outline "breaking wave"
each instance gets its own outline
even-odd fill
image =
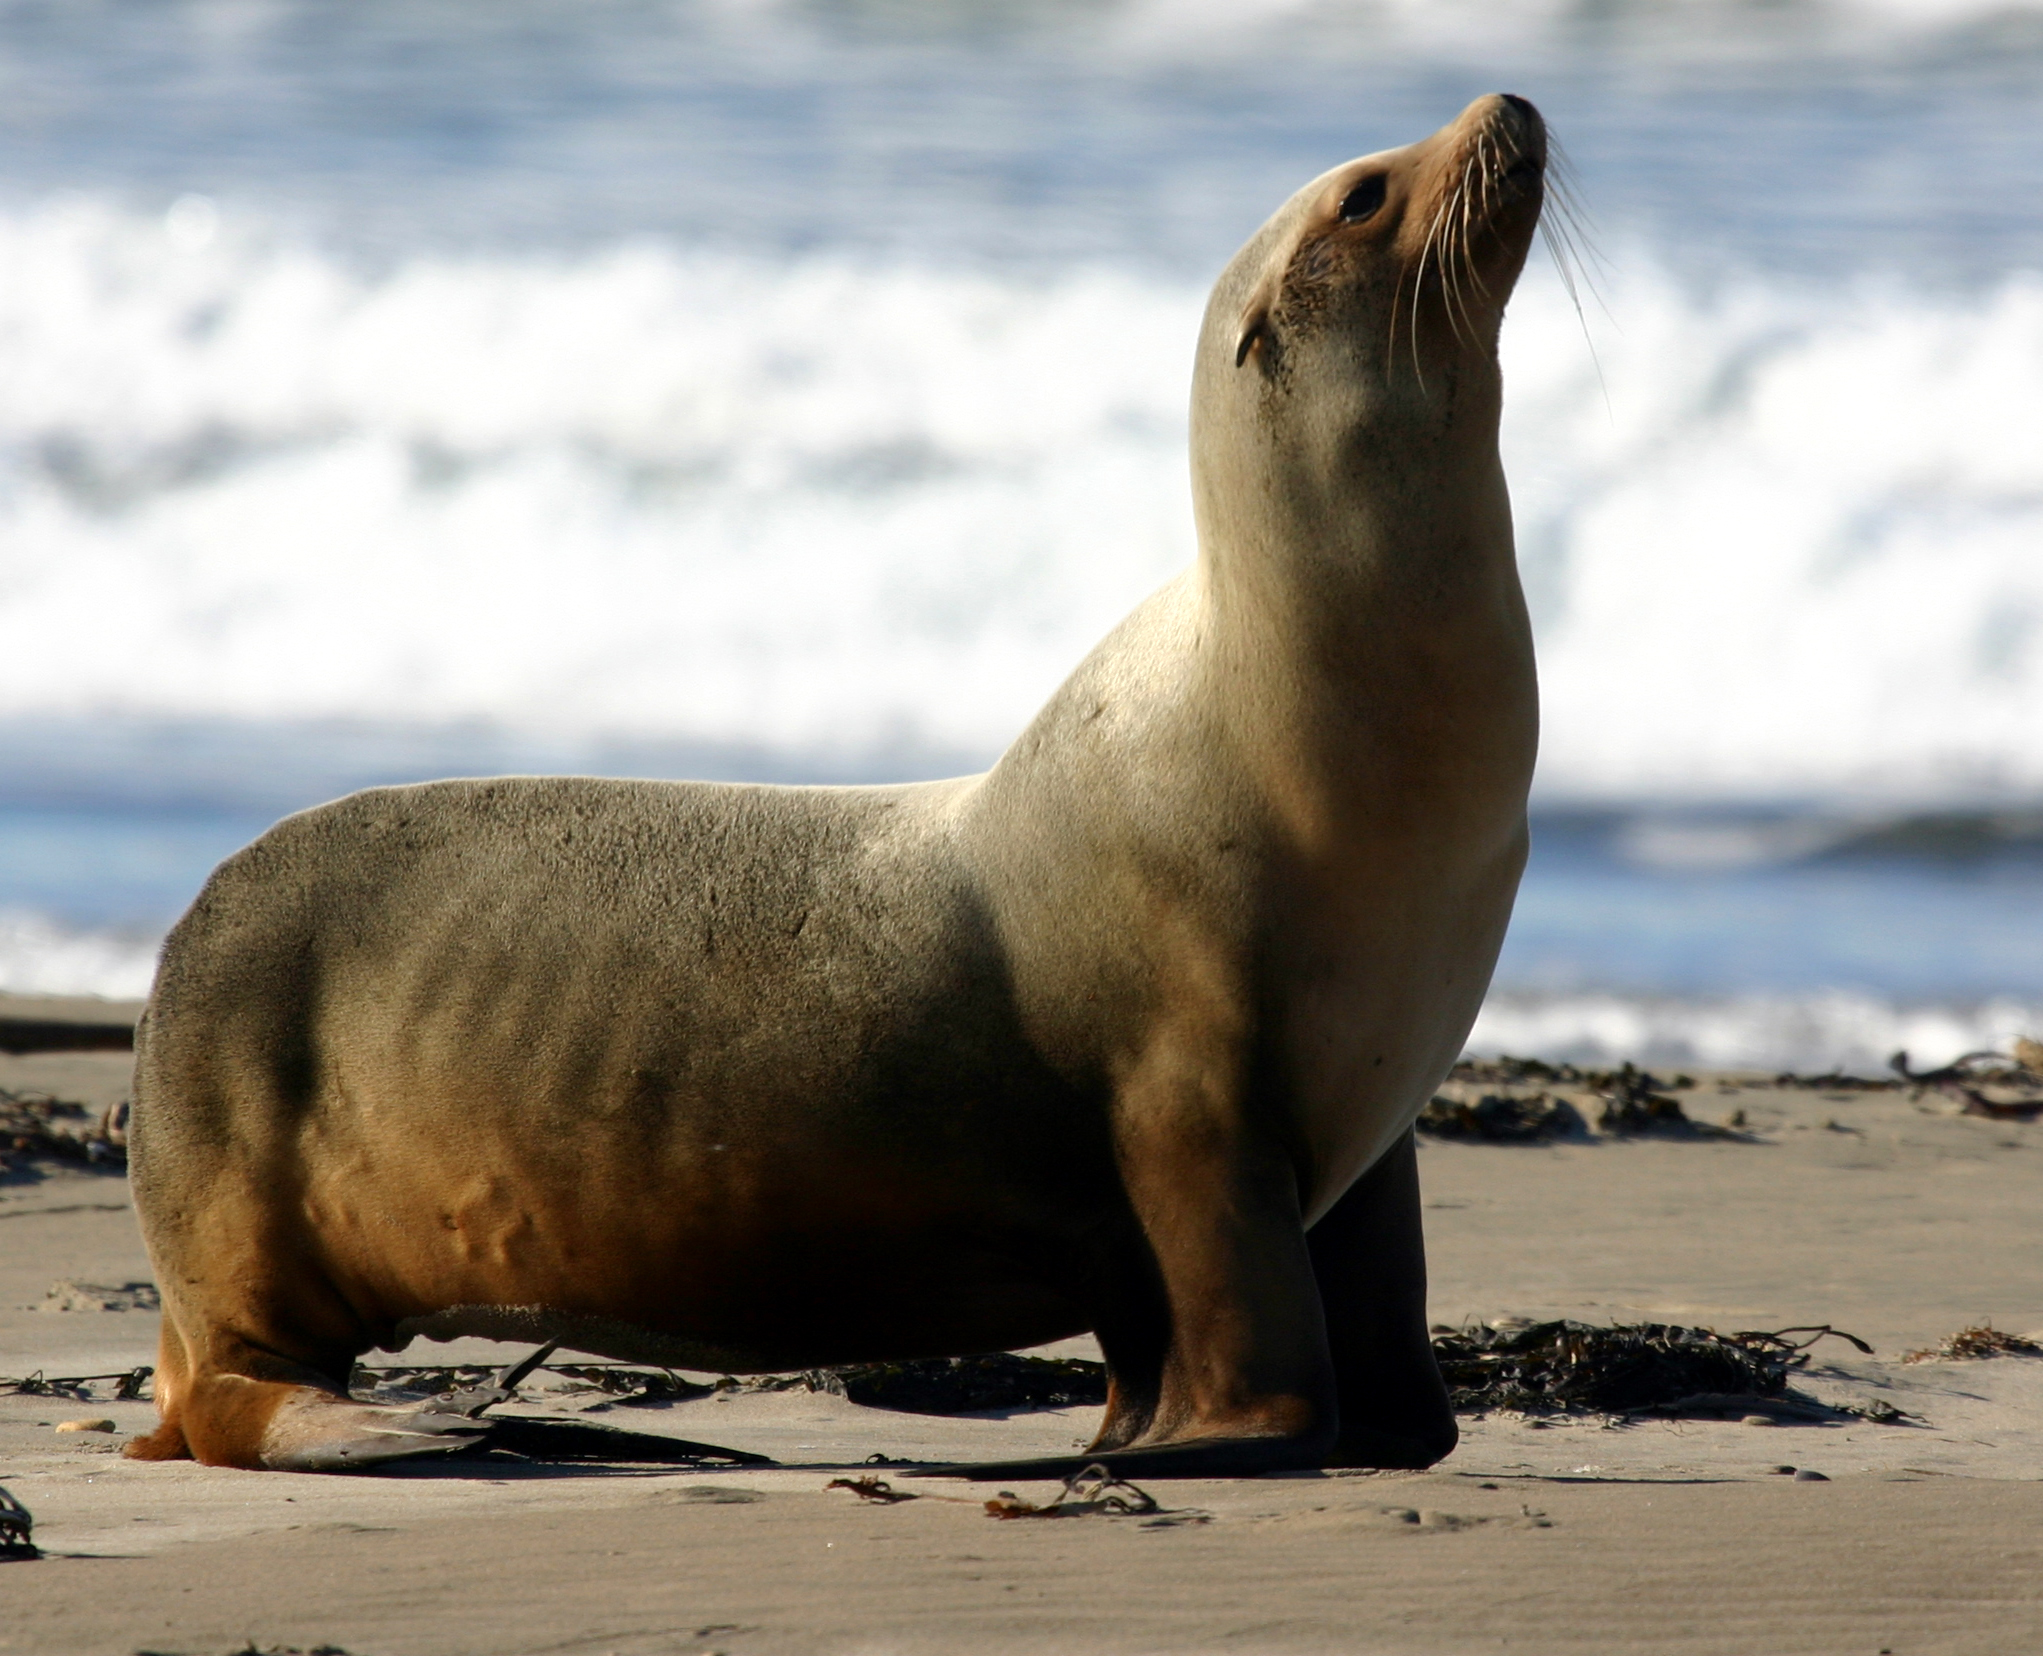
[[[818,255],[787,264],[642,242],[587,255],[418,256],[373,275],[187,199],[158,221],[73,197],[0,219],[0,705],[12,717],[361,721],[712,743],[905,769],[929,751],[990,757],[1108,625],[1193,552],[1183,457],[1187,365],[1202,294],[1134,273],[1091,268],[1027,281]],[[2043,785],[2043,449],[2043,280],[2023,274],[1962,302],[1891,286],[1819,289],[1756,276],[1702,295],[1626,257],[1585,332],[1555,280],[1535,270],[1506,325],[1507,453],[1542,652],[1547,794],[1619,798],[2005,795]]]
[[[1968,1004],[1911,1004],[1835,990],[1799,996],[1730,996],[1702,999],[1628,997],[1615,994],[1561,996],[1491,995],[1470,1035],[1469,1051],[1486,1056],[1506,1054],[1602,1066],[1631,1061],[1649,1065],[1885,1075],[1891,1055],[1904,1050],[1915,1068],[1945,1064],[1970,1051],[2006,1051],[2014,1038],[2043,1031],[2043,1005],[2001,998]]]
[[[0,991],[22,994],[97,995],[112,999],[138,999],[148,994],[160,939],[127,934],[70,928],[33,911],[0,910]]]

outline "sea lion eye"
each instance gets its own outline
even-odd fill
[[[1382,207],[1386,194],[1385,175],[1377,174],[1366,178],[1352,189],[1340,206],[1339,215],[1344,222],[1357,223],[1367,219]]]

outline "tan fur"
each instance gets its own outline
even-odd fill
[[[1113,1401],[1095,1451],[1152,1474],[1327,1463],[1423,1464],[1454,1441],[1423,1327],[1423,1266],[1408,1125],[1457,1054],[1485,990],[1520,875],[1536,721],[1532,659],[1497,448],[1496,326],[1539,216],[1543,130],[1529,105],[1487,98],[1426,143],[1336,168],[1285,204],[1219,279],[1198,346],[1191,438],[1200,559],[1102,642],[987,775],[934,785],[836,790],[507,778],[370,791],[288,820],[221,868],[168,942],[141,1051],[132,1138],[137,1197],[181,1355],[164,1417],[206,1462],[307,1465],[375,1420],[343,1395],[354,1357],[417,1332],[550,1336],[606,1354],[736,1371],[1009,1348],[1096,1328],[1113,1370]],[[1384,205],[1349,224],[1340,203],[1380,175]]]

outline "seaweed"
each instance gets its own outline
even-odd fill
[[[1565,1063],[1553,1064],[1538,1059],[1501,1055],[1494,1059],[1465,1059],[1455,1065],[1449,1076],[1454,1081],[1477,1084],[1497,1084],[1550,1083],[1569,1085],[1586,1085],[1585,1073],[1573,1065]]]
[[[1596,1121],[1601,1132],[1619,1136],[1655,1134],[1701,1139],[1747,1139],[1738,1120],[1729,1128],[1691,1120],[1674,1094],[1695,1087],[1693,1078],[1684,1074],[1665,1080],[1628,1062],[1613,1071],[1585,1071],[1575,1066],[1509,1056],[1487,1061],[1464,1061],[1451,1071],[1449,1080],[1465,1085],[1543,1082],[1595,1092],[1603,1101]],[[1487,1091],[1475,1101],[1444,1095],[1434,1096],[1414,1122],[1418,1130],[1435,1137],[1505,1143],[1542,1143],[1564,1138],[1587,1137],[1587,1125],[1573,1104],[1544,1090],[1532,1094]]]
[[[1988,1323],[1967,1327],[1947,1336],[1935,1346],[1905,1352],[1900,1361],[1910,1364],[1931,1361],[1981,1360],[2005,1356],[2043,1356],[2043,1342],[1995,1329]]]
[[[89,1106],[37,1091],[0,1088],[0,1167],[4,1167],[9,1156],[54,1159],[108,1171],[124,1170],[127,1163],[125,1136],[115,1124],[116,1110],[95,1117]],[[90,1123],[79,1130],[58,1126],[59,1121]]]
[[[1031,1502],[1005,1489],[983,1503],[986,1514],[1000,1520],[1058,1518],[1089,1515],[1144,1516],[1161,1511],[1153,1497],[1136,1486],[1114,1476],[1106,1466],[1093,1463],[1067,1477],[1058,1493],[1047,1504]]]
[[[40,1550],[32,1541],[33,1519],[27,1508],[7,1490],[0,1488],[0,1561],[34,1560],[42,1556]]]
[[[1579,1113],[1569,1104],[1542,1091],[1529,1097],[1487,1093],[1474,1103],[1436,1095],[1420,1113],[1415,1124],[1419,1131],[1438,1138],[1508,1143],[1537,1143],[1582,1136],[1587,1129]]]
[[[557,1363],[543,1362],[534,1368],[564,1377],[570,1384],[563,1390],[600,1392],[618,1404],[638,1405],[687,1400],[710,1395],[718,1388],[713,1385],[691,1381],[668,1369],[655,1369],[605,1362]],[[500,1372],[493,1366],[456,1364],[376,1367],[357,1365],[350,1378],[350,1390],[383,1400],[423,1398],[489,1386]]]
[[[1698,1138],[1739,1138],[1734,1130],[1692,1120],[1669,1091],[1689,1078],[1679,1076],[1676,1083],[1666,1083],[1626,1062],[1619,1070],[1599,1078],[1596,1089],[1605,1100],[1597,1125],[1605,1132],[1628,1136],[1655,1133]]]
[[[1435,1328],[1432,1344],[1458,1412],[1766,1413],[1787,1418],[1829,1419],[1841,1413],[1789,1392],[1788,1376],[1806,1364],[1809,1345],[1831,1335],[1870,1351],[1864,1342],[1829,1327],[1731,1333],[1661,1324],[1598,1326],[1559,1320],[1542,1323]],[[536,1364],[582,1388],[635,1402],[730,1393],[814,1392],[838,1395],[867,1407],[936,1415],[1103,1404],[1108,1386],[1105,1366],[1098,1362],[996,1353],[972,1357],[902,1360],[694,1383],[670,1372],[610,1364]],[[373,1396],[453,1394],[455,1401],[489,1395],[495,1371],[467,1364],[431,1368],[356,1369],[355,1389]],[[1879,1403],[1857,1412],[1894,1418]]]
[[[1458,1413],[1504,1410],[1540,1414],[1588,1411],[1606,1413],[1694,1412],[1719,1413],[1737,1408],[1825,1419],[1833,1411],[1789,1391],[1789,1373],[1806,1365],[1808,1347],[1826,1335],[1841,1338],[1870,1353],[1864,1342],[1827,1326],[1723,1335],[1707,1329],[1655,1324],[1600,1326],[1557,1320],[1520,1326],[1471,1325],[1458,1329],[1442,1326],[1433,1330],[1433,1347]]]
[[[2013,1059],[1992,1051],[1967,1053],[1946,1066],[1922,1072],[1912,1071],[1906,1049],[1896,1052],[1888,1062],[1903,1084],[1911,1086],[1913,1097],[1920,1098],[1926,1091],[1937,1090],[1961,1101],[1964,1113],[1997,1120],[2034,1121],[2043,1113],[2043,1046],[2030,1039],[2016,1040]],[[1987,1086],[2021,1090],[2023,1096],[2012,1099],[1991,1099],[1983,1089]]]
[[[548,1371],[594,1388],[622,1405],[644,1405],[688,1400],[712,1394],[716,1386],[688,1380],[668,1369],[653,1370],[609,1364],[547,1364]]]
[[[50,1396],[79,1401],[96,1401],[93,1386],[111,1383],[111,1401],[146,1401],[151,1394],[149,1383],[155,1371],[152,1366],[140,1366],[130,1370],[96,1375],[47,1377],[39,1370],[25,1377],[0,1377],[0,1395]]]
[[[1449,1080],[1480,1085],[1544,1083],[1604,1092],[1627,1077],[1642,1075],[1628,1062],[1616,1070],[1584,1069],[1568,1062],[1552,1063],[1534,1058],[1501,1055],[1494,1059],[1465,1059],[1453,1066]],[[1642,1077],[1648,1087],[1673,1091],[1692,1090],[1696,1085],[1694,1078],[1682,1073],[1664,1081],[1647,1074]]]
[[[1105,1364],[1081,1359],[1053,1359],[997,1353],[959,1358],[918,1359],[847,1366],[811,1371],[800,1377],[806,1389],[840,1395],[865,1406],[913,1413],[945,1415],[984,1411],[1096,1405],[1106,1401],[1107,1382]]]
[[[868,1473],[855,1478],[837,1478],[824,1485],[826,1491],[842,1488],[850,1491],[864,1501],[879,1504],[896,1504],[920,1498],[918,1493],[896,1489],[890,1482]]]
[[[307,1647],[278,1645],[257,1645],[252,1638],[232,1650],[222,1652],[220,1656],[350,1656],[349,1652],[338,1645],[322,1643]],[[135,1651],[134,1656],[183,1656],[183,1653],[143,1649]]]

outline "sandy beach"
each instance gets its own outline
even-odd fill
[[[950,1418],[890,1412],[810,1392],[724,1394],[650,1407],[600,1407],[598,1420],[762,1453],[777,1465],[729,1470],[449,1462],[352,1479],[126,1462],[117,1448],[153,1418],[147,1403],[0,1395],[0,1481],[32,1510],[45,1559],[0,1565],[0,1650],[45,1654],[338,1648],[354,1656],[503,1652],[1296,1651],[2006,1652],[2043,1648],[2043,1358],[1902,1362],[1966,1325],[2043,1329],[2043,1275],[2034,1266],[2043,1124],[1979,1119],[1939,1094],[1777,1087],[1768,1077],[1708,1076],[1678,1097],[1696,1123],[1744,1122],[1738,1138],[1587,1135],[1531,1146],[1422,1139],[1434,1316],[1443,1325],[1513,1317],[1767,1330],[1828,1322],[1874,1345],[1873,1357],[1824,1339],[1795,1387],[1827,1405],[1890,1404],[1902,1417],[1806,1423],[1497,1414],[1464,1418],[1460,1450],[1429,1473],[1304,1475],[1149,1485],[1158,1513],[994,1521],[980,1486],[880,1472],[919,1499],[879,1506],[828,1483],[873,1472],[868,1456],[935,1461],[1059,1451],[1090,1432],[1090,1408]],[[150,1275],[120,1173],[18,1158],[0,1185],[0,1376],[108,1374],[155,1360],[150,1310],[54,1309],[53,1283],[144,1284]],[[0,1058],[0,1085],[103,1106],[128,1085],[122,1054]],[[517,1351],[472,1342],[408,1351],[409,1362],[506,1361]],[[591,1395],[538,1387],[526,1413],[588,1409]],[[79,1418],[113,1419],[114,1433],[55,1431]]]

